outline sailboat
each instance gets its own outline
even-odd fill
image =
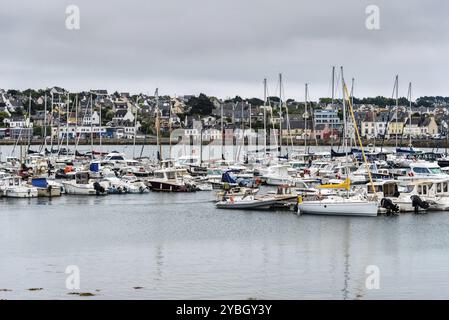
[[[336,215],[365,216],[377,216],[378,210],[378,204],[375,202],[369,202],[362,197],[358,196],[348,197],[337,195],[333,195],[319,200],[307,201],[302,202],[302,198],[299,198],[298,209],[298,214],[303,213],[313,214]],[[350,190],[350,181],[348,177],[345,181],[339,184],[333,184],[318,186],[321,189],[344,189],[348,191]]]
[[[326,185],[321,186],[321,188],[332,189],[345,189],[348,193],[344,196],[337,195],[335,196],[330,196],[325,198],[319,197],[319,199],[310,201],[302,201],[302,197],[298,197],[297,210],[298,214],[304,213],[311,214],[336,215],[353,216],[377,216],[378,212],[378,205],[377,201],[370,201],[360,195],[350,197],[349,192],[351,183],[348,176],[343,183]],[[354,124],[356,136],[357,136],[365,163],[369,178],[374,190],[374,187],[371,175],[362,144],[354,116],[351,100],[348,98],[349,110]],[[343,67],[341,70],[342,77],[343,97],[342,102],[343,100],[344,134],[344,146],[346,150],[347,144],[346,115],[345,96],[349,97],[343,76]],[[346,163],[348,163],[348,159],[346,159]]]

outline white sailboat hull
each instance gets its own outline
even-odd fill
[[[341,201],[329,200],[326,199],[321,201],[306,201],[298,204],[298,213],[328,215],[355,216],[377,216],[378,212],[378,207],[377,203],[373,202],[367,202],[348,199],[348,200],[345,199]]]

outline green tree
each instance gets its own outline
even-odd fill
[[[1,111],[0,112],[0,127],[4,127],[5,126],[3,120],[4,122],[4,119],[9,117],[9,114],[7,112]]]
[[[190,114],[188,115],[209,115],[211,114],[214,107],[213,103],[210,100],[205,94],[201,93],[198,97],[193,97],[188,100],[187,105],[190,109],[188,113]]]

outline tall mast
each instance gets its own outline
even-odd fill
[[[78,131],[78,92],[75,97],[75,129],[74,140],[75,144],[74,151],[74,158],[76,158],[77,146],[76,139],[77,141]]]
[[[252,125],[251,118],[252,118],[251,116],[252,106],[250,102],[249,105],[249,129],[251,133]]]
[[[172,152],[171,152],[172,150],[171,136],[172,128],[172,102],[170,98],[169,101],[169,117],[168,121],[169,129],[169,153],[171,158]]]
[[[395,88],[396,104],[395,119],[396,117],[395,124],[395,143],[396,149],[398,146],[398,75],[396,75],[395,82]]]
[[[58,133],[57,137],[58,145],[58,157],[59,159],[60,151],[60,133],[61,115],[61,94],[58,94]]]
[[[159,102],[158,89],[157,87],[155,91],[156,109],[156,127],[157,137],[158,161],[161,161],[162,159],[162,151],[160,141],[160,134],[159,132],[160,128],[159,109]]]
[[[138,97],[137,95],[136,102],[136,108],[134,120],[134,127],[133,144],[133,160],[135,157],[135,150],[136,144],[137,126],[137,109],[138,101]]]
[[[68,155],[69,145],[69,125],[70,107],[70,96],[68,92],[67,94],[67,100],[66,117],[66,155]]]
[[[31,123],[31,90],[30,88],[29,102],[28,113],[28,122],[27,126],[28,130],[28,145],[27,150],[29,150],[31,142],[32,133],[30,133]]]
[[[45,92],[44,105],[44,123],[43,134],[42,134],[44,141],[44,149],[48,148],[47,147],[47,127],[47,92]]]
[[[351,87],[350,100],[352,107],[354,104],[354,86],[355,80],[353,77],[351,80]],[[353,144],[353,141],[355,144],[355,135],[350,137],[350,142],[352,148]],[[355,127],[354,129],[354,135],[355,133]],[[353,124],[354,126],[357,124]]]
[[[346,179],[349,179],[348,157],[347,142],[347,125],[346,110],[345,91],[346,87],[345,85],[343,67],[341,67],[341,71],[342,91],[342,101],[344,129],[344,145],[343,145],[345,152],[345,163]],[[349,188],[347,191],[347,195],[349,198]]]
[[[91,153],[92,159],[94,159],[93,144],[93,101],[92,92],[90,95],[91,104],[90,105],[90,122],[91,128],[90,132],[91,148]]]
[[[282,108],[282,75],[280,72],[279,77],[279,120],[280,118],[279,125],[279,155],[281,155],[282,149]]]
[[[411,121],[412,113],[412,84],[410,81],[409,86],[408,92],[409,106],[409,127],[411,130],[412,119]],[[411,148],[412,144],[412,141],[411,132],[409,132],[409,145]]]
[[[305,87],[305,101],[304,118],[304,152],[307,152],[307,120],[308,116],[307,111],[307,101],[308,89],[308,85],[306,82]]]
[[[332,69],[332,93],[331,104],[331,108],[332,112],[334,112],[334,108],[335,90],[335,66],[333,66]],[[334,137],[334,130],[333,119],[332,117],[331,126],[331,149],[333,149]]]
[[[343,71],[343,67],[341,67],[341,73],[342,89],[343,93],[342,98],[342,102],[343,122],[343,147],[345,151],[346,161],[346,165],[348,161],[347,141],[347,127],[346,110],[345,91],[345,84]],[[346,169],[346,174],[348,174],[347,170]]]
[[[223,107],[223,103],[220,103],[221,109],[220,114],[221,112],[221,150],[222,160],[224,160],[224,130]]]
[[[102,150],[102,105],[100,102],[99,107],[99,145],[100,153]],[[100,154],[101,156],[101,153]]]
[[[265,77],[263,81],[264,85],[264,99],[263,118],[264,136],[264,151],[266,154],[267,142],[267,118],[266,120],[267,115],[266,111],[267,105],[267,80]]]
[[[54,114],[54,96],[52,91],[51,94],[51,110],[50,127],[51,127],[50,134],[50,139],[51,153],[53,149],[53,130],[54,120],[53,122]]]

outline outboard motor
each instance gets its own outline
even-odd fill
[[[388,209],[387,210],[387,215],[399,213],[399,207],[396,203],[395,205],[392,200],[387,198],[382,198],[380,203],[382,208]]]
[[[106,191],[104,187],[102,186],[101,185],[98,181],[97,181],[93,183],[93,186],[97,193],[97,195],[104,193]]]
[[[425,210],[429,208],[429,206],[430,206],[428,202],[423,200],[418,196],[416,195],[412,195],[411,197],[412,203],[413,208],[414,206],[415,212],[416,213],[418,213],[418,209],[420,208],[425,209]]]

